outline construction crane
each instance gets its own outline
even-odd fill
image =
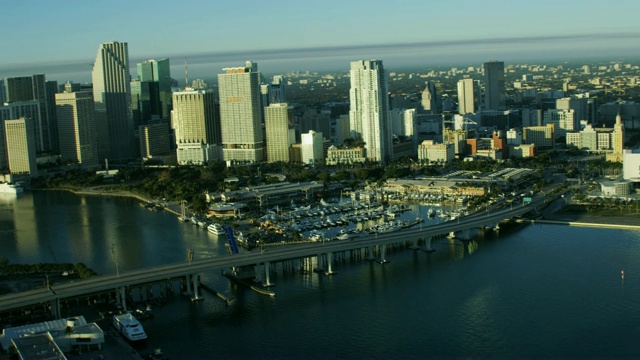
[[[464,131],[466,136],[468,132],[468,126],[469,124],[476,125],[478,124],[472,119],[465,115],[461,115],[463,119]],[[455,124],[456,120],[454,119],[446,120],[445,114],[443,112],[442,117],[442,129],[443,143],[444,141],[444,136],[446,128],[446,123],[450,123]]]

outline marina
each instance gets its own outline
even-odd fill
[[[411,357],[514,356],[541,357],[552,353],[559,357],[633,357],[637,352],[634,318],[638,316],[632,301],[637,297],[637,264],[629,261],[636,255],[637,232],[628,230],[584,228],[549,224],[517,224],[498,231],[480,231],[470,240],[440,238],[432,244],[434,252],[389,250],[389,264],[383,265],[362,258],[359,262],[337,257],[333,276],[294,268],[273,276],[277,297],[265,296],[232,281],[218,273],[203,273],[200,281],[230,299],[229,303],[208,292],[200,294],[203,301],[193,302],[176,292],[166,292],[157,284],[146,301],[154,302],[153,317],[141,321],[149,338],[136,351],[143,357],[160,347],[171,358],[205,358],[214,353],[221,358],[263,358],[265,346],[273,357],[286,357],[293,353],[311,357],[328,349],[340,348],[340,356],[397,359]],[[75,196],[71,194],[48,192],[21,196],[15,202],[1,203],[5,224],[8,218],[13,226],[1,228],[9,239],[4,250],[14,263],[48,262],[53,254],[46,248],[34,253],[12,244],[23,244],[33,236],[27,229],[35,225],[57,257],[85,262],[101,274],[115,274],[115,258],[122,274],[145,267],[186,261],[186,249],[195,249],[195,259],[227,256],[226,239],[218,239],[194,226],[177,222],[171,213],[146,211],[131,200]],[[132,350],[121,336],[107,336],[104,349],[84,354],[86,359],[111,351],[127,357]],[[422,226],[443,221],[440,217],[427,218],[426,213],[431,206],[410,204],[400,218],[425,217]],[[131,232],[135,223],[147,223],[145,236]],[[379,338],[395,343],[393,350],[380,347]],[[467,333],[483,334],[481,344],[473,336],[448,336]],[[69,220],[73,227],[60,230],[56,225]],[[76,233],[87,234],[82,242],[73,242]],[[34,208],[47,214],[48,218],[33,216]],[[175,332],[175,324],[185,324],[185,332]],[[109,334],[116,330],[107,322],[103,328]],[[147,295],[134,293],[134,300],[142,301]],[[625,269],[626,279],[621,284],[620,269]],[[307,268],[316,268],[313,259]],[[406,307],[407,302],[421,305]],[[287,329],[285,336],[277,329]],[[92,224],[88,230],[81,224]],[[425,318],[432,325],[425,327]]]

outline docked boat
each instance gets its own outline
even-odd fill
[[[217,236],[225,235],[226,233],[224,227],[218,223],[211,223],[207,228],[208,232]]]
[[[136,341],[143,340],[147,339],[147,335],[138,319],[137,319],[130,313],[125,313],[117,315],[119,314],[113,316],[113,326],[127,339],[131,341]]]
[[[23,191],[23,189],[20,185],[12,183],[0,183],[0,193],[11,193],[15,194],[24,192]]]

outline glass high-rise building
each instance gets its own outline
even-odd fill
[[[223,74],[218,74],[223,153],[223,157],[225,161],[244,163],[252,163],[264,161],[265,146],[261,123],[261,111],[260,74],[256,63],[247,61],[244,67],[225,68]]]
[[[134,135],[134,124],[131,106],[131,78],[129,66],[128,44],[121,42],[108,42],[100,45],[95,60],[92,71],[93,91],[96,113],[96,124],[98,135],[99,159],[107,158],[111,161],[123,163],[138,157],[138,148]]]
[[[164,119],[168,119],[170,115],[172,98],[171,89],[170,63],[168,58],[158,60],[150,59],[137,64],[137,70],[138,80],[142,83],[156,83],[152,85],[145,88],[149,90],[150,111],[151,115],[158,115]]]
[[[362,139],[365,144],[366,156],[369,160],[381,162],[393,159],[392,135],[389,108],[388,89],[385,71],[381,60],[372,60],[368,61],[359,61],[351,62],[350,79],[351,84],[350,93],[350,110],[349,114],[352,137]]]
[[[484,102],[484,110],[505,110],[505,85],[504,62],[500,61],[493,61],[484,63],[484,81],[485,85]]]

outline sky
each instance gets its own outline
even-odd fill
[[[306,71],[348,70],[350,61],[365,59],[382,59],[386,69],[440,65],[471,65],[493,60],[509,62],[563,61],[599,59],[614,60],[640,57],[640,1],[636,0],[547,0],[527,1],[505,0],[261,0],[62,0],[1,0],[0,5],[0,45],[0,78],[45,73],[48,80],[90,82],[92,64],[100,43],[111,41],[128,42],[132,76],[136,75],[136,63],[149,58],[170,58],[172,78],[184,79],[184,60],[189,63],[189,78],[213,78],[225,67],[242,66],[247,59],[258,62],[260,71],[266,74]]]

